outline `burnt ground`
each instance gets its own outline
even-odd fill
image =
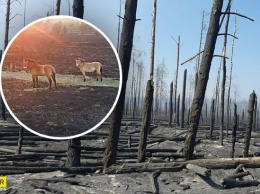
[[[5,98],[9,106],[19,120],[32,129],[39,133],[50,136],[63,137],[79,134],[91,128],[101,121],[107,114],[113,105],[117,95],[119,86],[119,67],[116,56],[109,43],[98,31],[87,25],[74,20],[66,19],[61,24],[60,30],[54,29],[54,27],[59,21],[44,22],[38,23],[28,28],[19,35],[12,43],[3,59],[2,74],[2,86]],[[53,90],[49,91],[46,89],[48,85],[46,77],[40,77],[40,88],[36,89],[32,89],[32,83],[30,75],[23,74],[22,69],[23,67],[22,60],[28,57],[34,59],[40,64],[52,64],[56,70],[58,90]],[[103,64],[103,72],[104,78],[102,84],[91,79],[84,82],[80,70],[75,66],[75,57],[80,57],[86,60],[87,62],[98,61]],[[95,78],[95,72],[86,74],[92,78]]]
[[[9,122],[4,121],[0,122],[1,127],[0,148],[0,172],[7,170],[6,174],[8,187],[5,193],[53,193],[58,192],[68,194],[73,193],[77,194],[94,193],[102,194],[113,193],[145,194],[152,193],[152,188],[150,178],[150,174],[157,169],[150,169],[150,172],[133,172],[124,174],[102,174],[102,164],[103,150],[106,144],[108,133],[108,122],[104,123],[96,130],[82,137],[81,145],[85,147],[81,153],[81,166],[93,168],[93,173],[68,173],[58,170],[48,170],[48,172],[34,173],[30,172],[22,173],[24,166],[39,166],[44,163],[48,167],[58,166],[63,167],[66,162],[66,157],[67,141],[50,141],[43,138],[36,141],[30,141],[31,134],[25,130],[21,159],[17,156],[11,154],[17,149],[14,140],[12,145],[10,139],[10,132],[17,133],[19,126],[15,127],[9,124],[12,118],[8,117]],[[208,193],[217,194],[221,193],[230,194],[235,193],[248,194],[259,193],[260,189],[256,186],[226,189],[221,185],[220,181],[225,177],[234,173],[235,168],[223,169],[211,169],[211,176],[205,178],[194,173],[194,171],[185,168],[174,173],[164,169],[158,177],[159,193],[169,194],[172,193],[186,193],[195,194]],[[207,159],[214,158],[228,158],[231,150],[230,138],[225,138],[223,146],[219,145],[218,140],[218,127],[216,127],[211,141],[207,136],[209,135],[208,126],[200,126],[196,140],[200,140],[195,149],[195,154],[203,154],[203,158]],[[124,119],[119,140],[119,147],[127,146],[127,137],[132,136],[132,145],[138,141],[139,131],[139,121]],[[187,130],[176,127],[170,128],[156,122],[157,126],[148,137],[148,141],[163,138],[169,138],[174,136],[185,137]],[[146,145],[148,149],[171,149],[176,151],[183,147],[184,141],[177,141],[165,140]],[[137,152],[134,151],[126,152],[119,151],[117,159],[118,165],[122,169],[129,164],[136,163]],[[181,162],[183,159],[167,156],[159,156],[154,154],[154,156],[147,157],[143,167],[147,164],[168,163]],[[238,158],[242,154],[243,146],[241,136],[244,132],[244,128],[240,126],[235,151],[235,157]],[[260,142],[258,133],[253,132],[250,147],[250,155],[259,151],[259,146],[253,146],[254,142]],[[260,180],[260,168],[246,168],[256,180]],[[36,155],[40,153],[46,153],[47,155],[37,158]],[[12,156],[15,159],[6,161],[6,159]],[[48,191],[49,188],[56,190],[52,192]],[[34,158],[27,158],[33,154]],[[137,146],[132,146],[133,151]],[[42,184],[47,187],[41,187]],[[5,145],[9,142],[9,146]]]

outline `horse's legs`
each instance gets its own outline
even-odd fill
[[[85,83],[86,79],[85,71],[82,71],[82,72],[84,79],[83,79]]]
[[[56,80],[55,75],[54,73],[52,76],[53,83],[54,81],[55,89],[57,90]]]
[[[38,80],[38,76],[35,76],[36,84],[37,89],[39,86]]]
[[[33,87],[34,89],[35,87],[35,77],[36,76],[32,75]]]
[[[51,87],[52,81],[51,77],[48,77],[49,83],[49,90],[51,90]]]

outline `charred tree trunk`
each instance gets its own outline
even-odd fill
[[[6,15],[6,20],[5,33],[4,48],[5,50],[7,46],[9,41],[9,26],[10,18],[10,14],[11,0],[7,0],[7,4]]]
[[[187,69],[185,69],[184,73],[183,84],[182,99],[182,108],[181,112],[182,110],[181,115],[181,128],[184,128],[184,122],[185,118],[184,120],[185,114],[184,115],[185,111],[185,100],[186,86]]]
[[[187,118],[187,125],[191,124],[190,123],[190,110],[189,108],[187,115],[188,113]]]
[[[104,153],[103,162],[103,166],[104,170],[116,162],[116,158],[120,128],[122,117],[126,89],[126,85],[128,77],[129,68],[131,57],[133,42],[133,37],[136,18],[137,0],[126,0],[125,5],[125,13],[123,23],[122,31],[120,40],[119,57],[121,62],[123,75],[121,92],[117,104],[114,109],[111,115],[109,135],[106,148]]]
[[[55,11],[56,15],[60,15],[60,8],[61,0],[56,0],[56,10]]]
[[[74,0],[73,3],[73,8],[72,6],[73,10],[73,16],[76,17],[83,19],[84,11],[84,1],[82,0]]]
[[[140,139],[138,151],[138,157],[137,161],[139,162],[143,162],[145,161],[146,145],[148,131],[150,130],[151,116],[152,106],[153,94],[153,90],[152,81],[150,80],[148,80],[147,84],[145,100],[144,105],[143,113],[143,117],[141,129],[140,134]]]
[[[237,106],[238,105],[234,104],[234,115],[233,122],[232,137],[232,147],[231,154],[231,158],[234,158],[235,148],[236,137],[237,125],[238,121],[237,120]]]
[[[211,117],[210,124],[210,133],[209,137],[211,140],[214,128],[215,117],[215,113],[214,109],[215,105],[213,104],[215,104],[215,100],[213,98],[211,104],[211,109],[210,113]]]
[[[173,94],[173,82],[171,82],[170,87],[170,94],[169,109],[169,126],[172,127],[172,124],[173,110],[172,96]]]
[[[5,120],[6,120],[6,114],[4,100],[3,102],[3,98],[1,95],[1,107],[2,113],[1,111],[2,116],[2,119]],[[2,50],[0,50],[0,62],[2,59]]]
[[[25,2],[24,9],[24,27],[26,23],[26,6],[27,0],[23,1]]]
[[[74,147],[77,146],[81,146],[81,137],[77,137],[79,138],[76,138],[68,140],[67,160],[66,164],[67,166],[68,167],[78,167],[80,166],[80,162],[81,152],[80,148]],[[74,0],[73,5],[73,16],[76,17],[83,19],[84,9],[83,0]]]
[[[120,37],[121,23],[121,18],[120,18],[121,16],[121,1],[123,0],[119,0],[119,15],[120,17],[117,18],[119,18],[118,21],[118,27],[117,42],[117,51],[119,54],[119,47]]]
[[[202,60],[200,67],[198,81],[197,85],[195,89],[195,93],[192,105],[191,114],[191,122],[189,130],[186,139],[184,148],[184,152],[186,159],[192,159],[195,143],[199,122],[200,117],[206,90],[212,60],[215,48],[215,46],[220,26],[219,27],[219,22],[222,8],[223,4],[223,0],[214,0],[212,9],[211,13],[210,22],[207,34],[206,39]]]
[[[66,164],[67,167],[80,167],[81,165],[80,159],[81,155],[81,148],[80,150],[81,143],[81,139],[80,137],[78,138],[72,139],[68,141],[67,159]]]
[[[145,102],[143,113],[142,125],[141,128],[140,135],[140,139],[138,153],[138,162],[144,162],[145,160],[145,155],[147,136],[148,131],[149,133],[150,127],[151,117],[153,102],[153,96],[154,90],[153,86],[154,68],[154,59],[155,39],[156,20],[157,0],[154,0],[153,5],[153,12],[152,39],[151,51],[150,66],[150,78],[147,83],[147,87],[146,91]]]
[[[257,96],[255,99],[254,115],[253,122],[253,131],[256,132],[256,127],[257,113]]]
[[[19,134],[18,145],[16,154],[21,154],[21,150],[23,142],[23,133],[24,129],[21,125],[19,129]]]
[[[180,94],[179,94],[177,99],[177,103],[176,114],[176,125],[179,126],[180,126],[179,117],[180,103]]]
[[[249,148],[251,136],[252,127],[253,119],[254,106],[255,102],[256,95],[254,91],[253,92],[250,96],[248,104],[248,114],[247,127],[245,135],[244,144],[245,144],[244,147],[243,155],[244,157],[248,157]]]
[[[174,92],[174,121],[176,124],[177,114],[176,116],[177,108],[177,91],[178,75],[179,63],[180,47],[180,36],[178,36],[177,49],[177,60],[176,75],[175,79]]]
[[[220,140],[220,145],[223,145],[223,138],[224,120],[225,102],[225,95],[226,77],[226,54],[227,40],[228,26],[229,22],[230,14],[227,14],[227,17],[225,27],[224,43],[223,46],[223,57],[222,68],[223,72],[222,79],[221,96],[221,116],[220,131],[220,135],[219,142]],[[228,11],[228,12],[230,11],[231,3],[230,3],[231,1],[229,0]],[[228,135],[228,129],[226,129],[226,138]]]

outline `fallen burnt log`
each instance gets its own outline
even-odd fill
[[[60,194],[64,194],[64,192],[55,188],[48,186],[47,187],[47,182],[43,183],[31,183],[32,186],[37,189],[42,189],[52,193]]]
[[[244,187],[254,186],[258,186],[260,183],[258,180],[247,180],[237,181],[236,178],[242,178],[242,177],[250,175],[250,174],[247,170],[246,172],[242,172],[231,175],[228,176],[221,180],[220,183],[221,183],[223,187],[227,188]]]
[[[159,194],[160,192],[159,193],[159,188],[158,179],[157,179],[161,172],[159,171],[161,170],[158,170],[154,172],[149,175],[150,180],[152,188],[153,193],[155,194]]]
[[[18,138],[17,136],[16,140],[11,141],[7,140],[0,140],[0,146],[17,146],[17,142]],[[23,145],[30,145],[31,146],[36,145],[36,142],[35,141],[27,140],[23,140]]]
[[[157,163],[133,163],[120,165],[114,165],[108,168],[105,173],[112,174],[130,173],[133,172],[150,172],[156,170],[166,171],[171,172],[175,172],[181,170],[188,164],[193,164],[202,167],[210,169],[231,169],[236,168],[239,164],[243,164],[248,168],[260,168],[260,157],[256,157],[252,158],[227,158],[205,159],[199,159],[181,162],[177,162]]]
[[[56,171],[60,171],[70,173],[84,174],[89,173],[93,173],[97,171],[98,170],[102,170],[102,167],[74,167],[70,168],[64,167],[21,167],[7,166],[3,166],[5,167],[0,166],[0,174],[10,175],[13,174],[33,173],[51,172]]]
[[[192,164],[186,164],[186,168],[193,171],[197,174],[201,175],[202,176],[210,176],[211,174],[211,170],[206,168],[202,167]]]
[[[3,167],[7,166],[8,168],[8,166],[23,167],[61,167],[65,166],[65,162],[56,161],[48,162],[37,161],[31,162],[28,161],[24,162],[8,161],[6,162],[0,162],[0,166]]]

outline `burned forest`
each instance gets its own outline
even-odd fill
[[[9,106],[1,97],[0,144],[0,193],[102,193],[133,193],[137,194],[152,193],[260,193],[260,145],[259,84],[259,65],[255,53],[259,53],[259,48],[251,45],[260,40],[256,35],[260,29],[260,15],[253,12],[257,6],[234,0],[214,0],[202,2],[159,0],[142,1],[132,0],[102,1],[104,5],[94,2],[78,0],[56,1],[44,6],[45,13],[39,17],[58,15],[68,15],[91,22],[106,33],[111,40],[120,62],[122,79],[117,73],[118,69],[114,69],[114,62],[106,49],[107,44],[94,38],[94,33],[89,33],[88,29],[78,27],[80,31],[75,30],[72,24],[61,30],[58,25],[53,30],[57,37],[43,47],[37,48],[37,38],[47,36],[44,30],[48,22],[42,23],[40,27],[27,41],[33,41],[22,48],[8,45],[14,29],[10,28],[20,19],[24,25],[29,24],[30,2],[25,0],[1,1],[5,18],[5,34],[1,40],[4,44],[1,53],[1,95],[5,96],[5,88],[18,86],[29,87],[29,83],[14,78],[6,80],[6,74],[20,73],[25,50],[32,53],[39,48],[41,60],[56,61],[60,56],[62,65],[69,64],[67,69],[62,66],[55,66],[60,73],[64,68],[64,75],[72,70],[74,76],[81,75],[74,62],[76,56],[79,52],[88,59],[97,60],[99,56],[104,62],[104,82],[83,79],[85,84],[97,83],[92,85],[80,85],[78,93],[71,89],[54,100],[64,102],[62,110],[68,112],[71,127],[79,126],[77,119],[82,123],[80,133],[94,120],[91,115],[99,106],[83,103],[72,109],[67,109],[66,99],[75,98],[86,99],[92,103],[102,98],[102,114],[107,113],[112,105],[107,96],[115,96],[120,80],[120,95],[108,118],[94,130],[86,134],[67,139],[46,138],[32,133],[19,124],[9,111],[17,111],[17,106]],[[57,76],[58,90],[45,92],[38,90],[32,91],[36,99],[46,95],[53,105],[55,93],[62,92],[65,86],[61,86],[61,78]],[[66,42],[55,45],[66,33],[75,46],[72,51]],[[66,130],[65,122],[61,122],[57,128],[46,128],[46,130],[54,129],[53,134]],[[29,99],[18,106],[21,115],[26,107],[34,105]],[[79,119],[75,112],[76,108],[86,109],[90,112]],[[117,86],[105,86],[109,76]],[[55,120],[54,116],[50,116],[46,121],[42,119],[41,125]],[[88,100],[91,91],[101,92],[105,91]],[[16,100],[24,98],[25,93],[15,93]],[[1,179],[6,176],[6,186],[1,188]],[[49,52],[50,48],[56,48],[55,52],[62,55],[54,55]],[[99,49],[93,50],[92,44],[102,44]],[[11,56],[5,49],[12,50]],[[101,12],[100,16],[92,11]],[[104,30],[109,25],[110,30]],[[23,9],[14,9],[19,6]],[[15,13],[16,10],[24,11]]]

